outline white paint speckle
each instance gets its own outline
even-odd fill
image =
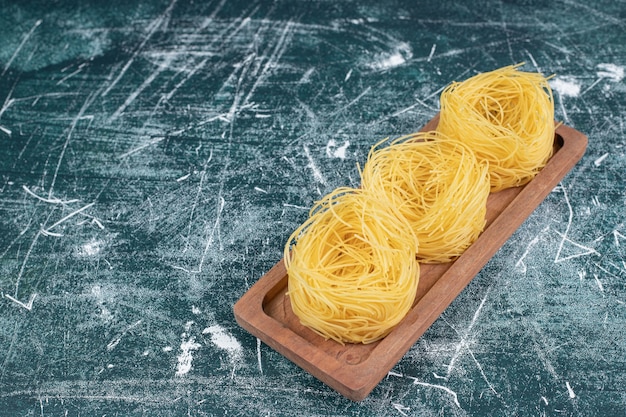
[[[594,278],[598,287],[601,292],[604,292],[604,289],[602,284],[599,278],[596,274],[594,274]]]
[[[215,346],[228,352],[231,358],[234,359],[240,356],[242,352],[242,347],[239,341],[220,325],[216,324],[208,327],[203,330],[201,334],[206,335],[210,333],[211,341]]]
[[[313,174],[313,176],[317,182],[321,183],[321,184],[325,185],[327,184],[325,179],[320,170],[317,166],[314,160],[308,147],[309,146],[303,145],[304,150],[307,158],[309,162],[308,167],[312,170]]]
[[[187,321],[184,326],[185,332],[189,332],[191,328],[194,323],[194,321]]]
[[[98,255],[104,248],[107,243],[102,240],[93,240],[78,247],[77,252],[78,256],[85,257],[89,257]]]
[[[408,407],[398,403],[392,403],[392,407],[399,413],[404,416],[408,416],[407,412],[410,412],[410,407]]]
[[[576,395],[573,390],[569,382],[570,381],[566,381],[566,385],[568,392],[569,398],[573,399],[574,397],[575,399]]]
[[[326,146],[326,153],[328,157],[334,158],[338,158],[342,160],[346,159],[346,153],[348,146],[349,148],[350,142],[346,141],[339,147],[334,139],[330,139]]]
[[[311,82],[311,77],[315,70],[315,68],[309,68],[304,74],[299,81],[298,84],[303,84]]]
[[[12,131],[9,129],[5,127],[0,125],[0,131],[4,132],[6,135],[10,136],[12,135]]]
[[[396,67],[401,65],[406,62],[405,58],[398,52],[387,56],[383,56],[380,60],[372,64],[372,66],[378,69],[386,69]]]
[[[168,353],[166,352],[170,352],[174,349],[170,346],[167,346],[162,349],[162,351]]]
[[[192,312],[194,315],[198,315],[202,313],[202,311],[197,306],[193,305],[192,308]]]
[[[192,366],[193,357],[192,352],[199,349],[201,345],[195,342],[195,337],[190,337],[186,339],[187,335],[183,333],[183,340],[180,347],[180,353],[177,359],[178,363],[177,364],[176,376],[182,376],[186,374],[191,370]]]
[[[594,161],[594,165],[596,166],[600,166],[603,161],[609,156],[609,153],[605,153]]]
[[[598,72],[596,73],[599,78],[605,78],[613,82],[619,82],[623,80],[625,76],[625,68],[611,63],[601,63],[597,65]]]
[[[435,44],[433,44],[431,48],[431,50],[428,56],[427,61],[429,63],[434,55],[436,48],[437,45]]]
[[[192,369],[193,351],[197,350],[202,346],[196,342],[195,337],[187,335],[195,321],[187,321],[184,326],[184,331],[181,336],[182,340],[180,348],[179,347],[180,353],[177,360],[176,376],[182,376],[188,373]]]
[[[113,319],[113,315],[110,310],[106,307],[106,303],[110,300],[105,299],[105,297],[103,294],[101,285],[94,285],[91,289],[91,294],[95,299],[96,304],[100,310],[101,313],[100,316],[103,321],[108,322]]]
[[[556,91],[557,91],[560,96],[565,97],[579,97],[581,90],[581,85],[579,81],[572,77],[568,76],[554,78],[550,83],[551,88]]]
[[[375,60],[369,63],[369,67],[375,70],[385,70],[397,67],[406,63],[413,56],[412,51],[409,45],[405,43],[399,43],[389,52],[382,53],[376,56]]]

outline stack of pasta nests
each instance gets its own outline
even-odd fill
[[[342,343],[369,343],[383,338],[402,320],[414,303],[420,274],[420,263],[449,262],[459,257],[478,237],[484,228],[487,199],[490,193],[526,184],[541,170],[552,154],[554,135],[554,110],[552,93],[546,78],[540,74],[519,71],[520,64],[477,75],[462,82],[452,82],[440,95],[440,119],[436,130],[416,133],[393,140],[383,140],[372,147],[361,171],[361,188],[341,187],[326,195],[313,206],[306,221],[295,230],[285,245],[284,258],[288,276],[288,294],[293,311],[302,323],[324,337]]]

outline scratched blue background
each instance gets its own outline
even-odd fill
[[[0,1],[0,416],[170,415],[349,416],[626,415],[626,238],[625,215],[626,77],[626,2],[565,0],[408,1],[123,1]],[[279,259],[285,239],[305,217],[310,204],[337,185],[358,185],[357,163],[362,163],[370,146],[384,137],[412,133],[437,113],[439,92],[451,81],[522,61],[526,70],[552,74],[557,118],[590,136],[586,155],[364,402],[353,404],[236,326],[231,306]]]

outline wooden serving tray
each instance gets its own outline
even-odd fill
[[[385,338],[370,344],[340,344],[332,340],[326,340],[301,324],[292,311],[287,292],[288,278],[282,259],[248,290],[234,306],[234,315],[240,326],[320,380],[354,402],[365,398],[459,294],[490,259],[569,171],[580,160],[586,149],[587,136],[570,127],[558,125],[555,136],[555,153],[539,174],[526,186],[507,189],[490,195],[487,204],[487,222],[484,230],[477,240],[457,260],[448,263],[420,265],[420,280],[414,305],[407,315]],[[433,130],[439,121],[437,115],[421,130]]]

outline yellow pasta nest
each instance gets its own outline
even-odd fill
[[[421,262],[448,262],[460,256],[478,237],[485,225],[486,204],[490,189],[487,163],[477,161],[473,151],[461,142],[452,140],[437,131],[415,133],[395,140],[386,147],[381,147],[384,141],[373,146],[361,173],[362,187],[397,209],[407,219],[419,242],[417,257]]]
[[[442,92],[439,124],[435,131],[415,133],[392,141],[384,140],[372,147],[361,172],[361,189],[339,188],[328,194],[313,206],[306,221],[292,233],[284,248],[284,260],[288,275],[288,293],[293,311],[301,323],[326,338],[342,343],[369,343],[383,338],[404,318],[414,303],[419,279],[419,262],[448,262],[460,256],[478,237],[484,228],[488,194],[507,188],[526,184],[540,171],[552,155],[555,129],[553,98],[546,78],[539,74],[518,71],[518,66],[510,66],[453,83]]]
[[[553,152],[554,134],[554,112],[553,97],[547,78],[538,73],[519,72],[517,65],[504,67],[494,71],[482,73],[461,82],[452,82],[440,95],[440,118],[437,130],[470,146],[479,159],[488,161],[491,180],[491,191],[495,192],[506,188],[523,185],[530,181],[547,162]]]
[[[396,210],[374,195],[361,189],[337,188],[314,205],[307,220],[292,233],[285,247],[284,259],[288,274],[288,293],[293,311],[303,324],[324,337],[340,342],[369,343],[381,339],[407,314],[415,299],[419,277],[419,265],[415,258],[417,240],[409,224]]]

